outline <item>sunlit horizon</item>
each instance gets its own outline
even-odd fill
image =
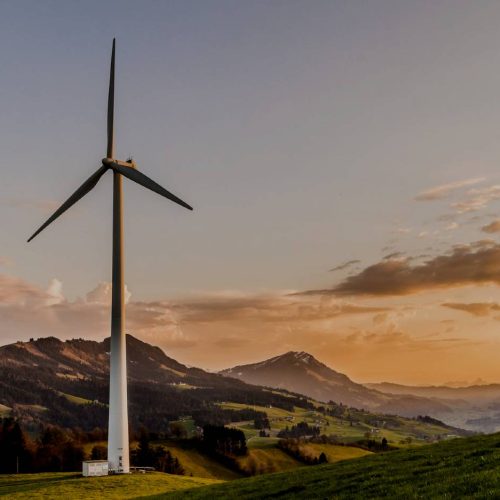
[[[58,16],[40,2],[6,3],[0,25],[2,75],[0,148],[2,152],[0,279],[0,345],[42,337],[102,339],[108,336],[111,270],[111,180],[105,177],[92,193],[28,245],[25,240],[60,203],[99,166],[105,154],[107,75],[112,37],[117,36],[116,147],[120,159],[132,155],[144,172],[195,206],[190,214],[132,185],[125,185],[127,332],[160,348],[180,362],[212,371],[258,361],[290,351],[307,351],[325,364],[359,382],[394,382],[412,385],[500,381],[497,357],[500,349],[500,178],[499,107],[500,65],[495,64],[500,43],[500,5],[453,0],[436,3],[350,2],[315,2],[313,9],[303,2],[120,2],[59,3]]]

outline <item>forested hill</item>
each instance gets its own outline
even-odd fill
[[[0,346],[0,411],[19,418],[27,424],[42,422],[86,429],[107,426],[107,408],[109,384],[109,338],[99,342],[79,339],[64,341],[52,337]],[[206,372],[197,368],[189,368],[169,357],[159,348],[127,335],[128,372],[129,384],[129,410],[131,422],[134,427],[145,425],[152,430],[160,430],[168,424],[168,420],[175,419],[182,415],[191,415],[200,423],[220,423],[254,417],[240,412],[222,409],[213,403],[225,401],[233,401],[251,405],[272,406],[290,409],[294,406],[307,407],[311,405],[305,398],[288,394],[278,394],[237,380]]]

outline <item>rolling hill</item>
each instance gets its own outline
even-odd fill
[[[204,486],[157,496],[153,498],[199,499],[214,498],[237,499],[283,498],[292,499],[321,499],[325,498],[346,499],[387,498],[499,498],[500,491],[500,434],[457,439],[428,446],[373,455],[332,464],[301,468],[293,471],[247,478],[211,486]]]

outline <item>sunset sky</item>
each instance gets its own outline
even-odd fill
[[[500,2],[483,0],[397,1],[216,1],[22,1],[1,1],[0,32],[0,149],[2,157],[0,196],[0,344],[41,337],[101,339],[108,335],[111,267],[111,174],[107,174],[94,191],[29,244],[25,240],[99,165],[105,155],[108,72],[112,38],[117,36],[115,140],[117,157],[133,156],[142,171],[195,207],[191,213],[129,182],[125,183],[125,240],[128,332],[160,347],[180,362],[212,370],[257,361],[291,350],[304,350],[357,381],[391,381],[412,384],[500,380]]]

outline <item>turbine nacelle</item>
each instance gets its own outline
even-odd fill
[[[113,165],[116,165],[124,167],[132,168],[136,169],[137,167],[135,161],[131,158],[125,161],[123,161],[111,158],[103,158],[102,160],[102,164],[107,167],[112,168],[113,168]]]

